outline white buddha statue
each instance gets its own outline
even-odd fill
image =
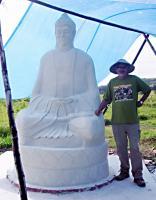
[[[23,162],[25,166],[26,176],[28,183],[48,187],[70,186],[84,184],[90,184],[108,176],[107,147],[104,136],[104,123],[103,116],[97,117],[94,113],[100,102],[98,89],[95,77],[94,66],[91,57],[81,50],[74,48],[73,43],[76,31],[75,23],[71,20],[67,14],[63,14],[57,21],[55,25],[56,44],[56,48],[46,53],[42,58],[38,77],[32,93],[32,97],[27,108],[19,112],[16,119],[16,123],[18,131],[20,144],[20,148],[22,155]],[[55,156],[59,157],[60,152],[61,154],[61,164],[62,162],[60,173],[59,171],[60,167],[55,159]],[[91,171],[92,178],[85,177],[85,171],[88,175],[88,170],[93,171],[93,166],[95,169],[95,175]],[[44,181],[41,180],[40,174],[48,174]],[[74,181],[73,181],[70,173],[78,173]],[[64,178],[63,182],[59,180],[59,176]],[[82,174],[76,170],[83,171],[83,177],[81,178]],[[41,158],[44,160],[44,168]],[[48,171],[45,173],[47,167],[48,165]],[[72,160],[76,158],[77,162]],[[89,153],[91,157],[89,159]],[[64,171],[61,169],[67,169]]]

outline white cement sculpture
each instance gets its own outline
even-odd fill
[[[20,143],[20,148],[27,184],[43,187],[75,187],[84,186],[88,184],[94,184],[108,177],[107,144],[104,138],[104,123],[103,116],[97,117],[94,113],[100,102],[98,89],[96,82],[93,62],[90,56],[81,50],[73,47],[73,42],[76,31],[75,23],[69,18],[67,14],[63,14],[57,21],[55,26],[56,44],[56,48],[42,56],[40,69],[37,81],[33,91],[31,100],[28,107],[18,113],[16,120]]]

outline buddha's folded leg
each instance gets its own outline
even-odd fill
[[[17,116],[16,119],[16,124],[19,138],[20,144],[33,144],[34,140],[37,140],[37,138],[41,138],[42,136],[46,138],[48,133],[50,132],[51,134],[53,127],[53,122],[54,124],[56,119],[44,114],[40,115],[37,114],[39,113],[30,113],[28,109],[23,109],[25,110],[20,111]]]
[[[92,116],[78,117],[73,119],[69,121],[69,130],[73,132],[73,133],[76,137],[80,137],[82,139],[83,143],[83,145],[88,146],[93,146],[97,144],[99,145],[99,144],[104,142],[104,121],[102,116],[98,117],[93,115]]]
[[[39,115],[38,114],[37,112],[31,112],[27,109],[23,109],[25,110],[20,111],[17,116],[16,118],[16,122],[18,133],[20,144],[33,144],[36,140],[36,142],[41,139],[49,139],[72,137],[72,132],[68,131],[68,118],[57,118],[49,113],[43,113]]]

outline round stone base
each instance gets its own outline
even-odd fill
[[[26,179],[26,183],[30,185],[34,185],[42,188],[43,187],[58,188],[62,187],[73,188],[74,186],[78,187],[81,186],[85,187],[86,185],[93,184],[95,185],[98,182],[106,179],[109,175],[108,160],[107,161],[108,153],[107,143],[106,142],[101,145],[96,146],[92,147],[66,148],[51,148],[28,146],[20,146],[21,156],[23,166]]]
[[[77,192],[93,191],[97,189],[99,189],[103,187],[108,185],[109,184],[114,180],[114,176],[112,175],[108,177],[106,178],[108,179],[104,179],[99,182],[93,184],[89,184],[84,186],[80,186],[66,187],[58,187],[60,188],[52,187],[39,187],[34,185],[26,184],[26,187],[27,191],[34,192],[44,193],[55,194],[61,194]],[[17,176],[15,170],[11,171],[8,171],[7,174],[7,178],[14,186],[19,188],[19,184],[17,178]]]

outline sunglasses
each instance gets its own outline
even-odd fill
[[[119,69],[117,68],[126,69],[127,69],[127,66],[118,66],[115,68]]]

